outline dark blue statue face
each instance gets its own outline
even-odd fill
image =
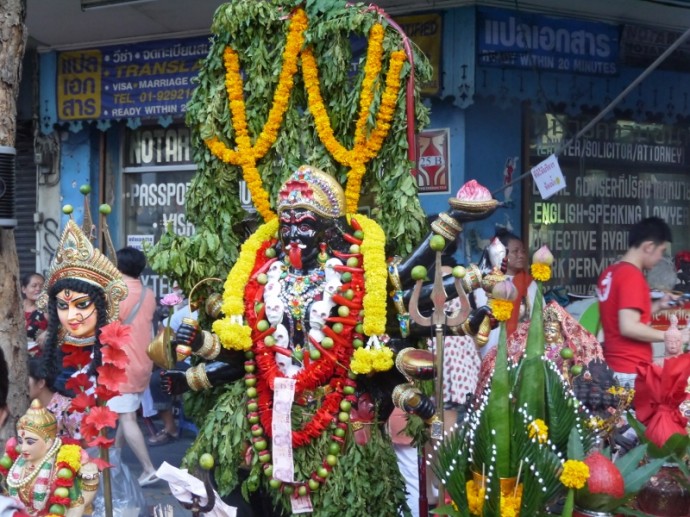
[[[322,239],[324,222],[322,217],[307,209],[296,208],[283,211],[280,215],[279,235],[283,250],[288,257],[293,267],[300,270],[309,270],[316,266],[316,260],[319,250],[319,244]]]

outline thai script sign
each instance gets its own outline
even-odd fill
[[[613,75],[617,73],[617,65],[619,40],[617,26],[603,23],[556,18],[537,14],[486,8],[478,9],[477,25],[477,36],[478,64],[485,66],[511,67],[592,74]]]
[[[57,57],[57,99],[58,119],[62,121],[134,118],[153,119],[163,116],[182,116],[193,91],[192,79],[197,75],[200,59],[205,57],[209,49],[208,36],[183,39],[154,41],[142,43],[119,45],[90,49],[60,52]]]

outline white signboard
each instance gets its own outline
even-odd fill
[[[552,154],[546,159],[531,169],[532,176],[542,198],[547,199],[556,193],[566,188],[566,184],[565,179],[558,163],[557,157]]]

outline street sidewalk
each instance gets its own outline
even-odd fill
[[[180,436],[177,440],[171,441],[166,444],[153,447],[149,445],[149,452],[153,465],[157,468],[165,461],[178,468],[186,451],[194,440],[194,436],[191,432],[180,430]],[[153,484],[142,488],[145,500],[149,510],[147,517],[153,517],[153,508],[158,505],[171,505],[174,511],[174,517],[187,517],[192,515],[190,511],[184,509],[176,499],[171,494],[167,483],[160,480]],[[124,463],[128,466],[134,479],[138,478],[142,472],[141,466],[129,447],[125,446],[122,455]],[[148,435],[142,423],[142,429],[147,439]]]

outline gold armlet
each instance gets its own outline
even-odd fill
[[[448,214],[443,211],[436,220],[431,223],[431,227],[434,232],[442,236],[447,240],[454,241],[459,233],[462,231],[462,226]]]
[[[186,379],[189,386],[193,391],[200,391],[212,388],[212,386],[207,376],[204,364],[202,364],[189,368],[185,373]]]
[[[409,335],[409,314],[404,303],[402,285],[398,270],[398,266],[402,260],[400,256],[396,256],[388,263],[388,276],[393,289],[390,293],[391,299],[396,310],[402,337],[404,338]]]
[[[216,335],[211,333],[207,331],[203,331],[203,343],[201,348],[194,354],[208,360],[213,360],[219,355],[221,348],[220,340]]]

